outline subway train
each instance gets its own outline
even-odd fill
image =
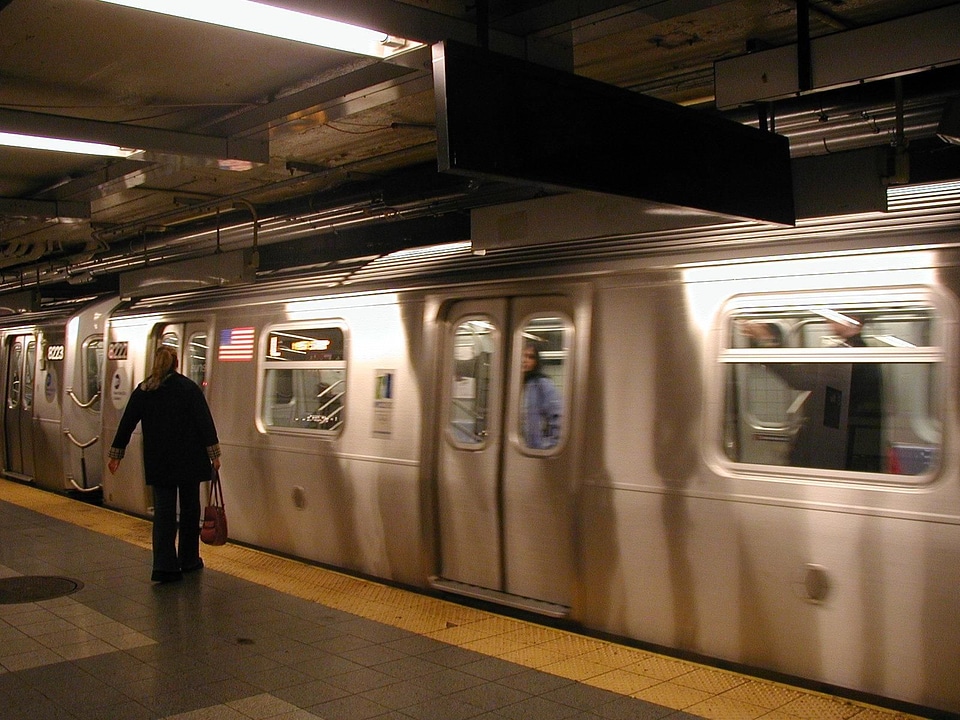
[[[203,387],[218,426],[231,537],[238,542],[427,591],[466,596],[565,620],[583,629],[921,708],[960,713],[960,184],[892,190],[888,212],[804,220],[789,228],[734,222],[482,249],[464,241],[315,269],[312,274],[180,293],[91,299],[86,305],[2,317],[5,476],[57,492],[100,496],[109,508],[149,517],[152,505],[139,462],[125,462],[115,476],[103,471],[106,453],[127,400],[160,344],[179,348],[182,372]],[[529,386],[533,378],[553,388],[554,410],[540,413]],[[127,455],[138,457],[139,430]]]

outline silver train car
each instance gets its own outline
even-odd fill
[[[91,299],[38,308],[34,293],[20,293],[0,301],[0,341],[2,345],[0,364],[4,384],[3,411],[3,472],[6,477],[33,483],[47,490],[93,496],[99,494],[102,465],[100,396],[103,371],[103,343],[109,311],[118,303],[116,299]]]
[[[144,377],[154,347],[166,343],[180,349],[182,371],[203,386],[219,428],[231,536],[236,541],[410,586],[479,598],[569,620],[583,628],[938,711],[960,713],[960,354],[960,187],[933,201],[905,193],[886,214],[827,218],[780,230],[739,223],[673,232],[533,245],[478,254],[466,243],[403,252],[303,278],[126,301],[106,300],[56,324],[4,328],[5,470],[55,490],[77,484],[77,448],[64,439],[78,412],[97,417],[98,455],[85,472],[108,506],[147,517],[151,502],[139,463],[124,463],[116,476],[102,473],[106,451],[133,386]],[[59,426],[34,392],[32,410],[21,401],[28,379],[21,360],[32,336],[38,347],[64,342],[62,368],[33,359],[35,387],[58,371]],[[554,428],[536,427],[525,386],[524,351],[533,346],[561,407]],[[25,424],[59,448],[60,468],[16,465],[26,446]]]

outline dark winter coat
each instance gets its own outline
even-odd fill
[[[144,472],[146,485],[172,486],[189,482],[199,483],[211,479],[211,458],[208,449],[219,445],[215,425],[202,391],[192,380],[174,371],[167,375],[155,390],[146,391],[139,384],[131,395],[119,424],[112,446],[123,451],[128,444],[133,431],[138,423],[142,423]]]

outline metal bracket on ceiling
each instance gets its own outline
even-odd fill
[[[0,198],[0,217],[9,218],[25,218],[41,220],[59,220],[68,222],[72,221],[87,220],[91,217],[90,202],[68,201],[51,201],[14,198]]]
[[[797,81],[800,92],[810,91],[813,86],[811,61],[812,55],[810,29],[810,7],[809,0],[797,0],[796,4],[797,8]]]

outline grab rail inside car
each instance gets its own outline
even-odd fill
[[[318,429],[333,431],[337,430],[343,423],[341,412],[343,408],[343,403],[342,399],[345,394],[345,389],[337,393],[338,388],[345,387],[345,380],[339,380],[325,387],[316,397],[321,403],[314,411],[296,419],[297,421],[305,423],[309,426],[314,426]]]

